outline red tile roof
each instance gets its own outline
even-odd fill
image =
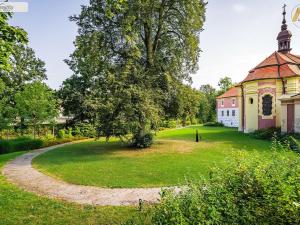
[[[221,95],[217,97],[217,99],[226,98],[233,97],[237,97],[238,95],[238,88],[236,87],[234,87],[228,90],[228,91]]]
[[[241,82],[244,82],[262,79],[277,78],[283,78],[287,77],[300,76],[300,56],[295,55],[288,53],[274,52],[274,53],[249,72],[248,76]]]

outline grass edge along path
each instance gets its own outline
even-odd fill
[[[103,225],[116,224],[121,224],[136,213],[136,209],[132,207],[99,207],[80,205],[57,200],[50,199],[43,197],[24,191],[12,184],[8,182],[2,174],[2,167],[8,162],[18,156],[24,154],[24,151],[15,153],[0,155],[0,211],[1,225],[15,225],[24,224],[28,225],[51,224],[61,225],[66,224],[78,225],[81,224],[99,224]]]

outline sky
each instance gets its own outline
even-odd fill
[[[216,87],[220,78],[227,76],[231,77],[234,82],[239,82],[247,76],[249,70],[256,66],[267,57],[277,50],[277,36],[280,30],[282,18],[282,7],[284,3],[287,4],[287,22],[289,30],[293,33],[292,42],[292,53],[300,55],[300,41],[296,42],[300,37],[300,28],[295,26],[291,20],[291,15],[293,8],[300,4],[300,0],[208,0],[206,19],[204,30],[200,36],[200,46],[202,51],[199,60],[199,69],[196,74],[192,74],[193,82],[193,87],[197,88],[204,84],[210,84]],[[86,5],[90,0],[17,0],[28,2],[30,10],[26,13],[15,13],[13,17],[10,21],[10,24],[21,27],[27,31],[29,36],[30,41],[29,45],[34,49],[38,57],[45,61],[46,65],[48,80],[46,82],[51,88],[58,89],[64,80],[72,75],[72,71],[68,67],[63,60],[68,58],[74,49],[73,43],[77,33],[77,27],[75,23],[69,21],[69,16],[80,13],[81,5]],[[11,0],[11,2],[16,2],[16,0]]]

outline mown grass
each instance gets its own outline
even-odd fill
[[[97,224],[105,225],[112,224],[121,224],[136,213],[136,209],[131,207],[102,207],[82,206],[57,200],[53,200],[35,195],[21,190],[15,186],[6,181],[4,177],[0,174],[0,225],[25,225],[33,224],[31,225],[48,224],[63,225],[67,224],[74,225],[88,224],[92,225]],[[15,153],[0,155],[0,170],[5,163],[19,155],[24,153]]]
[[[230,155],[242,151],[248,152],[251,158],[251,151],[257,151],[263,157],[270,157],[270,147],[271,143],[267,141],[253,139],[246,135],[236,131],[236,129],[195,126],[189,128],[168,130],[158,133],[155,144],[149,149],[142,150],[130,149],[118,142],[114,141],[107,143],[103,141],[98,141],[76,144],[71,146],[67,146],[51,151],[38,157],[34,161],[34,166],[41,171],[57,178],[72,183],[77,184],[106,187],[151,187],[180,185],[185,183],[187,179],[194,179],[200,176],[207,176],[210,168],[214,166],[222,167]],[[198,129],[203,140],[199,143],[195,143],[195,130]]]

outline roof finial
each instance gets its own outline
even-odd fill
[[[284,3],[283,10],[283,14],[282,12],[283,16],[283,19],[281,28],[282,32],[283,30],[287,30],[286,19],[286,9],[287,5],[285,4]]]

